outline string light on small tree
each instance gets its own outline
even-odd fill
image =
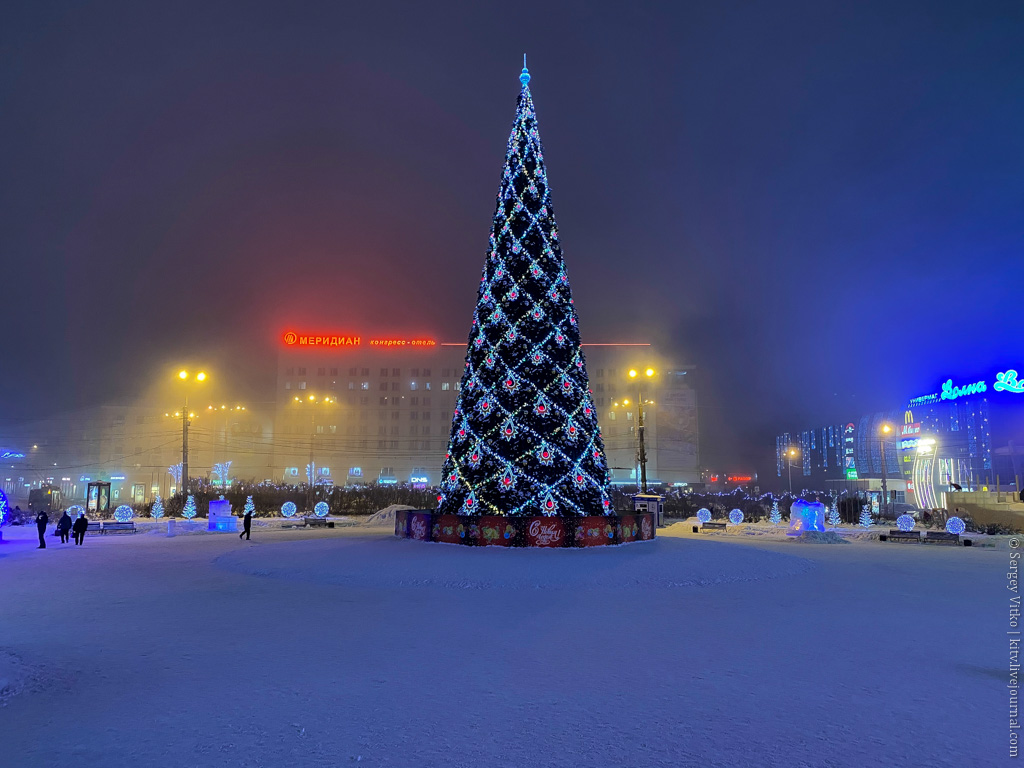
[[[829,513],[828,522],[833,529],[839,526],[841,522],[841,518],[839,513],[837,500],[833,500]]]
[[[770,514],[770,521],[773,526],[777,526],[781,521],[781,513],[779,507],[778,501],[776,498],[773,502]]]
[[[243,511],[244,514],[251,514],[255,512],[255,507],[252,495],[248,495],[245,503]]]
[[[866,529],[870,528],[872,525],[871,506],[867,503],[862,504],[862,508],[859,520],[859,525]]]
[[[182,514],[185,518],[190,520],[195,517],[197,513],[196,504],[193,496],[189,495],[182,511]]]
[[[163,517],[165,513],[162,499],[158,494],[153,503],[151,510],[151,517],[155,519],[159,519]]]

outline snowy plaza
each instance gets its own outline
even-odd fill
[[[1009,545],[1005,536],[971,547],[911,546],[860,540],[842,546],[786,540],[785,535],[691,534],[691,521],[662,528],[656,541],[590,549],[500,549],[414,542],[362,525],[312,531],[257,524],[250,543],[220,532],[166,537],[166,526],[142,523],[136,536],[88,536],[83,547],[55,544],[36,551],[33,526],[6,527],[0,551],[0,738],[6,765],[29,766],[626,766],[981,766],[1002,764],[1009,736],[1006,708]]]

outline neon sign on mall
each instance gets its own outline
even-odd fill
[[[311,334],[288,331],[283,334],[282,340],[286,346],[311,347],[359,347],[364,346],[364,339],[360,336],[337,334]],[[436,340],[425,338],[403,338],[385,337],[383,338],[369,338],[365,340],[365,346],[382,348],[399,347],[433,347],[437,345]]]
[[[951,401],[987,392],[990,386],[988,381],[984,379],[958,386],[954,384],[952,379],[948,379],[941,385],[941,392],[915,398],[910,401],[909,406],[914,407],[933,403],[940,400],[945,401]],[[1016,369],[1009,369],[995,374],[995,380],[991,384],[991,390],[998,392],[1004,392],[1018,394],[1024,394],[1024,381],[1018,381],[1018,373]]]

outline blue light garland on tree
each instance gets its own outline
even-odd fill
[[[5,493],[0,489],[0,526],[4,525],[8,521],[10,510],[9,503]]]
[[[515,122],[510,136],[484,270],[479,289],[438,499],[440,512],[454,514],[542,515],[573,516],[611,514],[606,457],[581,347],[577,316],[562,256],[532,98],[528,86],[530,77],[524,66]]]
[[[837,501],[833,499],[829,514],[828,523],[833,529],[839,526],[841,522],[841,518],[839,513]]]
[[[190,520],[195,517],[197,513],[195,501],[193,496],[189,495],[183,508],[182,514],[185,518]]]
[[[248,495],[243,510],[243,514],[251,514],[255,512],[255,507],[252,495]]]
[[[769,519],[773,526],[777,526],[781,521],[781,513],[779,507],[778,500],[774,498],[771,510]]]
[[[859,520],[859,525],[866,529],[872,527],[872,517],[870,504],[864,503],[866,504],[862,504],[862,509]]]
[[[164,507],[161,496],[157,495],[153,503],[150,514],[153,519],[161,519],[164,515]]]

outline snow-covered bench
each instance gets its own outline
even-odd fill
[[[136,533],[136,528],[135,523],[132,521],[125,522],[111,521],[103,521],[101,525],[101,533],[104,534],[112,532],[117,532]]]
[[[951,545],[955,546],[959,545],[960,539],[958,534],[942,531],[928,531],[925,535],[924,542],[928,543],[943,544]]]
[[[86,533],[97,533],[101,532],[101,521],[90,521],[87,525]]]
[[[335,526],[334,521],[328,520],[326,518],[312,517],[307,517],[304,519],[306,527],[321,527],[334,528]]]
[[[882,535],[879,537],[880,541],[907,541],[920,543],[921,540],[920,531],[903,531],[895,529],[891,529],[888,535]]]
[[[723,522],[713,522],[709,521],[701,524],[700,529],[701,531],[708,530],[725,530],[727,527],[727,523]]]

